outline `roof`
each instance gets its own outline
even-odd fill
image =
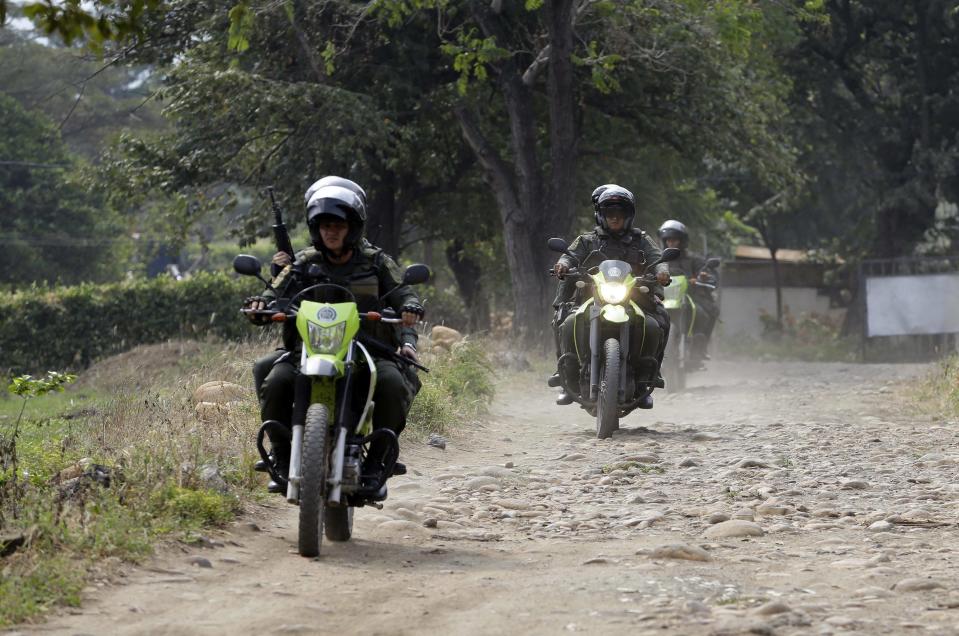
[[[771,254],[769,249],[765,247],[745,245],[738,245],[735,250],[734,255],[737,260],[771,260]],[[776,251],[777,260],[783,262],[804,262],[808,260],[808,256],[805,251],[792,249],[780,249]]]

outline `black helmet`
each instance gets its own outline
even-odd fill
[[[348,189],[358,195],[365,206],[367,202],[366,193],[358,184],[351,180],[337,176],[330,175],[320,179],[312,184],[307,190],[305,194],[305,204],[309,204],[310,200],[315,192],[319,189],[328,186],[336,186]]]
[[[362,198],[352,190],[339,186],[328,185],[318,189],[314,192],[307,205],[307,223],[314,246],[318,249],[323,249],[323,244],[319,232],[319,222],[322,217],[332,217],[344,220],[349,224],[350,230],[346,240],[346,245],[356,245],[362,237],[367,218],[365,204]]]
[[[628,190],[620,186],[613,184],[608,184],[599,195],[596,202],[595,213],[596,223],[605,230],[609,230],[605,215],[606,211],[614,208],[623,210],[626,215],[624,231],[630,231],[635,214],[635,204],[633,194]]]
[[[615,185],[616,184],[607,184],[596,187],[591,195],[591,201],[594,207],[594,211],[596,210],[599,197],[606,189]]]
[[[665,243],[666,239],[670,238],[679,239],[680,243],[680,249],[685,249],[688,247],[689,237],[686,226],[681,222],[674,220],[666,220],[660,227],[658,233],[663,247],[666,247]]]

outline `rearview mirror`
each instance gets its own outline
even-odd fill
[[[564,239],[555,237],[548,239],[547,245],[551,251],[562,253],[566,253],[568,249],[569,245]]]
[[[256,256],[242,254],[235,257],[233,261],[233,267],[234,271],[242,275],[249,276],[259,276],[262,268],[261,262]]]
[[[681,255],[681,250],[677,248],[667,248],[662,251],[661,259],[660,257],[659,261],[660,263],[673,261],[678,259]]]
[[[414,264],[407,267],[403,276],[403,284],[408,285],[415,285],[425,283],[431,279],[431,272],[428,266],[421,264]]]
[[[713,257],[706,260],[705,267],[707,269],[714,269],[719,267],[721,263],[720,259],[716,257]]]

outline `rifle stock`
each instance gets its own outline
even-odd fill
[[[286,253],[293,259],[295,255],[289,233],[282,217],[282,210],[275,199],[274,195],[273,186],[266,188],[271,201],[272,208],[274,215],[274,224],[272,227],[275,239],[277,250]]]

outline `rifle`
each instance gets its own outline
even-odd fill
[[[272,226],[276,244],[278,251],[287,253],[291,259],[295,258],[294,250],[292,244],[287,228],[282,217],[282,210],[276,201],[274,195],[273,187],[269,186],[267,189],[271,202],[274,215],[274,225]]]

